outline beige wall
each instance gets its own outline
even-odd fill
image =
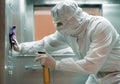
[[[4,64],[5,50],[5,0],[0,0],[0,84],[4,84]]]
[[[50,12],[50,10],[45,10],[39,11],[40,10],[36,11],[35,12],[34,16],[35,20],[35,40],[37,40],[41,39],[45,36],[53,33],[54,31],[55,33],[55,28],[53,23],[51,22],[53,22],[52,19]]]

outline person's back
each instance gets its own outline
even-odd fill
[[[106,42],[107,40],[111,40],[108,42],[108,45],[110,41],[114,41],[113,45],[111,45],[109,48],[112,48],[109,51],[107,55],[107,58],[100,71],[105,71],[106,72],[106,71],[120,71],[120,37],[119,34],[111,23],[105,18],[100,16],[91,16],[91,18],[89,19],[89,24],[87,29],[88,29],[88,31],[90,31],[90,32],[88,32],[88,35],[91,36],[92,39],[92,37],[91,34],[93,34],[95,31],[96,33],[100,33],[101,31],[104,31],[103,34],[101,34],[101,40],[100,41],[102,41],[103,37],[105,36],[103,35],[104,33],[107,33],[108,34],[108,38],[105,38]],[[102,24],[100,28],[97,29],[97,26],[100,26],[100,24]],[[104,52],[107,52],[104,50]],[[106,30],[105,32],[104,30]],[[110,37],[112,37],[111,39]],[[97,32],[97,31],[99,31]],[[112,31],[110,32],[110,31]],[[94,37],[93,37],[94,38]]]

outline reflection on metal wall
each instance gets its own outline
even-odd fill
[[[107,18],[115,27],[118,31],[120,34],[120,4],[103,4],[103,16]]]

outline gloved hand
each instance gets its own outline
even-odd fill
[[[12,48],[16,51],[20,51],[19,43],[18,42],[16,38],[16,26],[12,26],[14,27],[10,28],[9,33],[9,40],[11,47]]]
[[[16,44],[12,45],[14,50],[18,52],[20,51],[20,47],[15,35],[12,36],[12,37],[15,42],[15,43]]]
[[[53,57],[48,55],[49,54],[41,54],[43,55],[38,55],[35,59],[35,61],[40,61],[41,65],[46,66],[46,67],[55,69],[56,61]]]

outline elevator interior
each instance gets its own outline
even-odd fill
[[[41,65],[37,62],[34,61],[35,55],[22,55],[19,53],[15,52],[10,48],[8,36],[9,29],[13,26],[16,26],[17,28],[17,35],[16,35],[19,42],[19,43],[24,42],[28,42],[41,39],[42,38],[47,35],[51,34],[51,33],[55,32],[55,28],[53,24],[52,23],[52,18],[50,15],[50,10],[58,1],[52,0],[54,1],[44,0],[35,0],[37,1],[31,0],[6,0],[6,26],[5,47],[6,45],[5,54],[5,84],[43,84],[43,74]],[[120,25],[119,22],[120,16],[120,12],[119,10],[120,6],[116,1],[115,3],[111,2],[107,2],[104,0],[101,2],[98,0],[98,2],[96,3],[91,1],[91,3],[87,2],[79,2],[78,0],[79,6],[80,6],[84,9],[83,10],[91,14],[96,15],[100,15],[105,17],[110,20],[118,31],[120,33],[119,29]],[[88,75],[81,74],[68,72],[52,70],[50,70],[50,78],[51,84],[84,84],[85,81]],[[72,51],[69,47],[66,47],[67,50],[70,50],[62,53],[66,54],[63,56],[66,57],[75,57],[75,55],[74,54],[70,54],[70,52],[69,51],[73,52]],[[55,52],[51,53],[55,59],[59,59],[63,58],[57,51],[53,51]],[[44,24],[48,24],[47,26]],[[51,30],[48,29],[51,28]],[[87,1],[89,0],[85,0]]]

